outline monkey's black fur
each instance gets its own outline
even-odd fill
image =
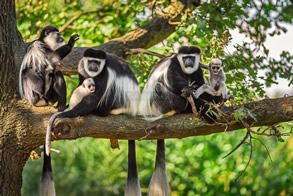
[[[78,38],[78,35],[76,34],[72,36],[67,44],[65,44],[63,37],[61,37],[57,28],[53,26],[46,26],[42,31],[39,38],[31,43],[27,50],[26,54],[21,65],[19,83],[20,81],[19,89],[21,97],[29,100],[32,105],[41,106],[51,105],[58,102],[58,111],[63,111],[66,107],[66,87],[63,75],[63,73],[59,71],[56,71],[56,67],[64,57],[70,53],[73,46],[75,42]],[[46,39],[51,36],[50,40]],[[50,48],[53,46],[55,48]]]

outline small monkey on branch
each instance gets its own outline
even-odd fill
[[[222,68],[223,66],[223,64],[221,60],[216,58],[217,59],[212,59],[209,64],[209,66],[204,67],[204,68],[209,70],[210,76],[210,86],[206,84],[204,84],[194,92],[194,96],[196,99],[200,97],[199,96],[205,92],[213,96],[222,96],[222,97],[224,101],[229,100],[233,100],[234,98],[230,93],[229,95],[225,82],[226,79],[225,74]]]

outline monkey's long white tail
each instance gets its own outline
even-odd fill
[[[40,191],[40,196],[56,196],[55,188],[54,183],[52,170],[51,163],[51,158],[50,154],[48,157],[45,153],[46,149],[46,147],[44,147],[44,160],[43,171],[41,180]]]
[[[63,112],[58,112],[54,114],[50,117],[48,124],[46,133],[45,146],[45,150],[46,148],[45,152],[48,157],[50,155],[50,151],[51,137],[51,132],[53,128],[54,123],[55,119]]]
[[[165,164],[165,153],[164,140],[158,140],[157,143],[157,149],[156,160],[155,169],[151,179],[148,191],[148,196],[168,196],[170,195],[169,190],[168,178],[167,176]]]

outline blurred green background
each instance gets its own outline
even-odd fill
[[[176,27],[176,31],[165,40],[149,49],[165,55],[175,52],[179,45],[198,45],[202,50],[202,61],[208,63],[211,58],[218,57],[223,58],[227,75],[227,84],[237,103],[241,103],[266,98],[264,87],[268,87],[278,82],[278,78],[283,78],[289,80],[289,85],[293,84],[292,68],[293,58],[289,52],[280,49],[280,55],[277,59],[270,57],[269,49],[264,44],[268,36],[274,36],[285,33],[284,24],[292,24],[293,8],[290,1],[251,1],[221,0],[219,1],[202,1],[201,6],[191,12],[187,12],[182,16],[181,24]],[[166,153],[167,169],[172,195],[278,195],[282,196],[293,195],[293,137],[284,137],[285,142],[278,142],[278,138],[257,137],[266,144],[271,154],[273,161],[271,163],[266,150],[257,140],[253,141],[253,155],[250,164],[239,180],[235,184],[234,181],[243,170],[249,158],[250,147],[245,144],[225,160],[221,158],[232,150],[241,140],[245,134],[244,130],[240,130],[232,134],[224,133],[207,136],[197,137],[166,141]],[[16,0],[16,8],[17,24],[25,42],[31,41],[38,38],[41,29],[47,25],[52,24],[65,31],[61,33],[67,41],[73,33],[78,33],[80,38],[76,46],[98,46],[112,39],[117,38],[145,24],[153,17],[158,15],[157,9],[163,9],[169,5],[169,1],[160,0],[156,1],[146,0],[142,1],[88,0],[39,1],[33,0]],[[60,154],[53,153],[52,160],[55,183],[57,195],[123,195],[127,176],[127,141],[120,141],[120,150],[111,150],[109,140],[88,138],[78,140],[53,142],[53,148],[60,150]],[[143,195],[146,195],[148,185],[154,168],[156,141],[139,141],[137,145],[137,159],[139,176]],[[29,159],[23,171],[23,180],[22,195],[26,196],[38,195],[42,166],[42,159],[33,161]],[[137,77],[141,88],[143,88],[148,74],[152,67],[160,59],[147,55],[136,55],[126,59]],[[233,38],[229,32],[233,29],[238,29],[251,40],[235,46],[234,53],[227,53],[225,49]],[[68,99],[78,83],[77,76],[66,77],[68,93]],[[282,124],[281,132],[292,132],[293,126],[291,122]],[[250,27],[245,29],[243,23]]]

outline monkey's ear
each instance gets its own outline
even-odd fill
[[[82,87],[85,88],[85,84],[83,82]]]

